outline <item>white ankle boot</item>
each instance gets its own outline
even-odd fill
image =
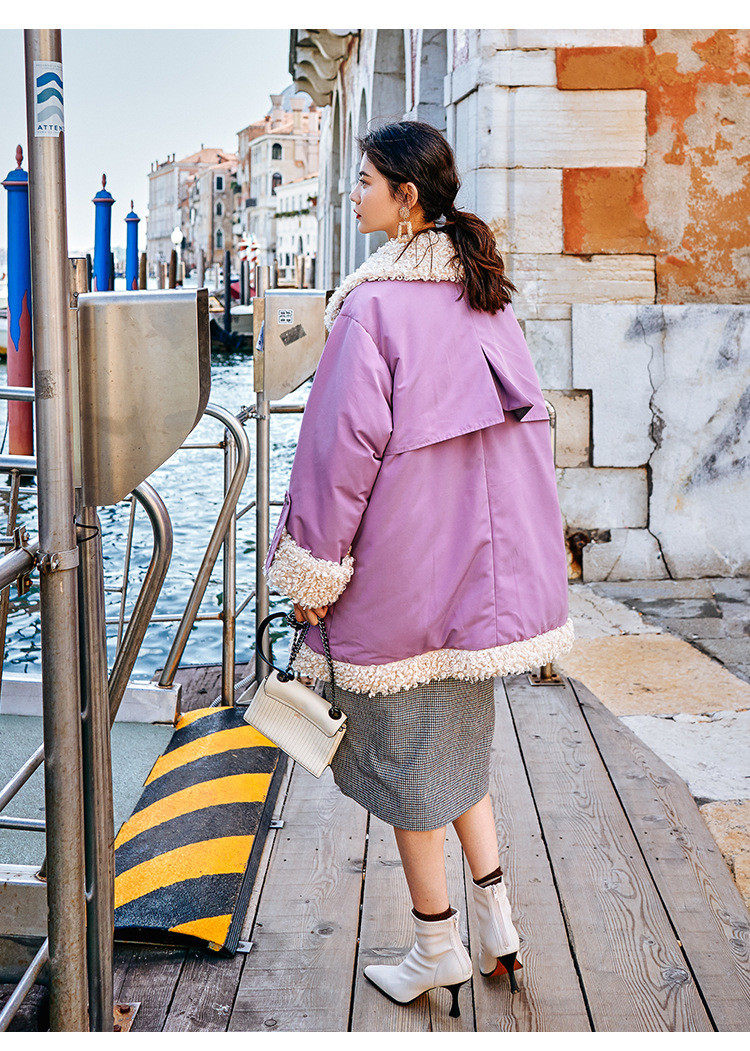
[[[410,1003],[423,993],[437,987],[447,987],[453,995],[450,1017],[459,1017],[458,990],[472,975],[471,959],[461,941],[458,928],[459,916],[457,912],[446,920],[428,921],[418,918],[411,910],[416,930],[416,943],[401,963],[397,965],[370,965],[363,970],[366,977],[394,1002],[402,1005]]]
[[[472,881],[472,889],[479,930],[479,955],[480,971],[483,976],[488,977],[507,972],[510,978],[511,991],[516,992],[518,987],[515,978],[516,957],[519,947],[519,938],[511,918],[511,908],[503,878],[498,882],[483,888]]]

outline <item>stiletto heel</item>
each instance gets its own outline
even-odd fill
[[[460,987],[464,983],[457,983],[446,987],[452,993],[452,1005],[449,1013],[450,1017],[456,1018],[460,1017],[460,1012],[458,996]]]
[[[513,952],[498,958],[498,966],[495,973],[499,973],[501,967],[505,969],[509,977],[511,994],[519,991],[514,972],[517,966],[520,969],[522,965],[520,963],[516,964],[516,952]]]

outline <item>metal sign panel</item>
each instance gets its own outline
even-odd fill
[[[257,370],[262,377],[264,397],[270,401],[282,398],[296,389],[315,373],[326,339],[324,316],[327,294],[324,290],[289,289],[279,290],[265,291],[264,302],[263,338],[261,347],[255,350],[263,356],[262,369]]]
[[[180,447],[202,415],[210,394],[210,341],[207,293],[206,289],[83,293],[77,299],[82,479],[84,503],[90,506],[110,505],[122,499],[167,460]]]

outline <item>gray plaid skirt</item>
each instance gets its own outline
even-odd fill
[[[493,679],[474,682],[447,678],[393,694],[368,695],[335,687],[336,702],[347,715],[347,731],[331,763],[333,777],[340,790],[386,823],[400,829],[427,830],[443,827],[481,800],[489,791],[489,759],[495,719]],[[330,683],[325,683],[325,697],[330,700]]]

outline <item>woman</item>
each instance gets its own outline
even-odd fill
[[[269,585],[293,601],[298,621],[325,618],[334,665],[336,702],[348,716],[348,730],[331,764],[339,788],[393,827],[413,906],[416,942],[400,965],[367,966],[364,975],[392,1000],[405,1004],[438,985],[452,989],[452,1015],[458,1015],[458,989],[471,975],[471,961],[458,935],[458,914],[449,903],[443,852],[446,824],[453,823],[472,872],[483,975],[508,974],[514,992],[519,942],[502,876],[489,787],[489,756],[494,724],[493,677],[519,673],[544,665],[570,649],[574,637],[567,606],[567,564],[545,403],[526,343],[510,306],[511,291],[492,232],[478,217],[455,208],[459,182],[451,149],[439,131],[421,122],[400,122],[369,133],[359,143],[363,155],[358,181],[350,196],[361,233],[385,231],[390,239],[334,292],[325,314],[329,335],[307,403],[286,498],[266,563]],[[328,679],[319,632],[313,632],[296,663],[301,672]]]

